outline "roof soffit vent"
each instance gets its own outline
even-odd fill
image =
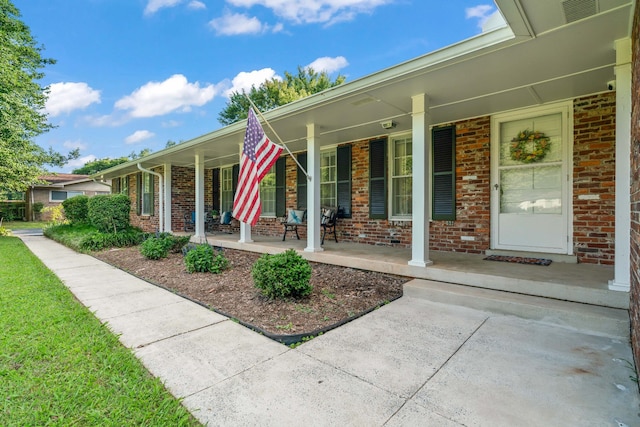
[[[598,0],[564,0],[562,3],[566,23],[570,23],[596,15],[599,9]]]

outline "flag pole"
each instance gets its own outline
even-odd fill
[[[245,96],[250,103],[252,107],[259,115],[279,141],[280,145],[284,147],[293,159],[297,165],[305,175],[310,182],[311,178],[305,169],[301,165],[296,158],[276,132],[258,108],[246,93],[244,93]]]

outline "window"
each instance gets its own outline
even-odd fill
[[[233,192],[234,194],[232,167],[221,168],[221,211],[225,212],[228,211],[232,211],[233,205]]]
[[[336,151],[334,149],[321,152],[320,155],[320,202],[321,206],[334,207],[336,206]]]
[[[129,177],[127,176],[125,177],[120,177],[119,180],[119,189],[118,193],[128,195],[129,193]]]
[[[276,167],[275,163],[264,177],[260,184],[261,215],[262,216],[276,216]]]
[[[411,218],[412,210],[412,141],[411,137],[393,138],[391,144],[391,158],[392,162],[391,169],[391,205],[392,209],[391,218]]]
[[[69,198],[80,195],[82,195],[85,193],[82,191],[64,191],[52,190],[50,193],[50,201],[63,201],[68,199]]]
[[[136,187],[137,191],[137,215],[154,215],[154,176],[146,172],[137,174],[137,183]]]
[[[455,183],[455,126],[448,126],[440,128],[434,128],[432,132],[433,155],[432,178],[432,220],[447,220],[451,221],[455,220],[456,216]]]

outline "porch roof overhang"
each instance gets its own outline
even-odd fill
[[[267,112],[263,114],[292,152],[306,150],[307,124],[314,123],[319,130],[321,146],[373,138],[391,133],[411,131],[411,96],[424,93],[428,96],[430,124],[436,125],[603,92],[607,90],[607,82],[615,80],[616,53],[614,41],[630,37],[635,4],[634,0],[582,0],[584,4],[596,5],[590,16],[572,15],[567,6],[568,1],[556,0],[541,2],[537,0],[495,0],[507,24],[453,45]],[[238,163],[246,122],[241,121],[140,159],[122,164],[96,174],[94,178],[109,179],[137,172],[139,162],[147,169],[165,164],[193,168],[196,154],[203,155],[206,169]],[[380,122],[393,120],[397,126],[390,131],[382,129]],[[273,139],[273,133],[265,125],[265,131]]]

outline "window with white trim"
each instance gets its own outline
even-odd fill
[[[264,177],[260,184],[261,215],[267,217],[276,217],[276,169],[275,163]]]
[[[69,191],[51,190],[50,193],[50,201],[55,202],[55,201],[59,201],[61,202],[75,196],[84,195],[84,191]]]
[[[332,207],[336,207],[337,180],[336,179],[337,170],[336,163],[336,149],[322,151],[320,154],[320,202],[321,206]]]
[[[401,137],[391,138],[390,151],[391,164],[390,171],[391,184],[390,193],[391,217],[399,219],[410,219],[412,214],[412,138],[409,136]]]
[[[150,173],[143,173],[142,178],[142,209],[141,211],[142,215],[153,215],[154,209],[154,196],[153,192],[154,188],[153,182],[154,178]]]
[[[221,212],[232,211],[233,207],[233,167],[229,166],[230,167],[221,168],[220,174],[221,192]]]

